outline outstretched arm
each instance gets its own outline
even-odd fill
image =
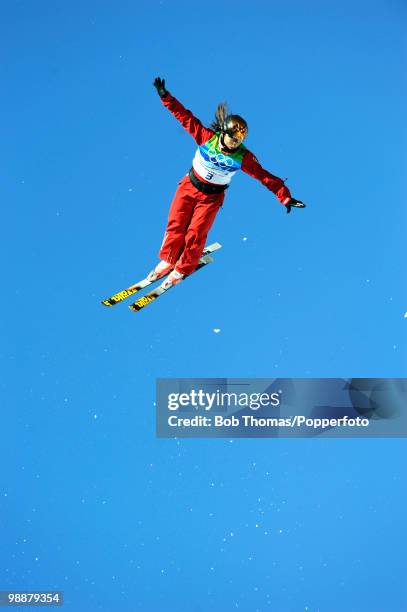
[[[294,207],[302,208],[306,206],[300,201],[292,197],[290,191],[281,178],[273,175],[263,168],[254,155],[248,150],[246,150],[243,158],[241,167],[244,172],[260,181],[263,185],[275,194],[279,200],[287,208],[287,213],[291,212],[291,208]]]
[[[203,126],[200,120],[192,114],[192,112],[188,110],[173,96],[165,89],[165,80],[158,77],[154,80],[154,86],[157,90],[163,104],[181,124],[184,128],[195,140],[198,145],[201,145],[212,137],[214,133],[213,131]]]

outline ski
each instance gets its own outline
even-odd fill
[[[110,297],[106,299],[101,301],[101,304],[109,307],[121,302],[127,298],[143,289],[157,281],[149,281],[145,278],[137,283],[128,287],[128,288],[122,290]],[[212,244],[207,246],[206,246],[203,252],[202,257],[211,253],[221,248],[221,245],[216,242]],[[158,280],[162,281],[166,276],[162,276]]]
[[[171,286],[165,289],[160,286],[159,287],[151,291],[131,304],[129,307],[132,311],[137,312],[145,307],[172,288]],[[214,261],[212,257],[209,254],[202,256],[196,268],[192,274],[208,264]]]

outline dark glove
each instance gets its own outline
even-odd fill
[[[165,79],[161,79],[160,77],[156,77],[153,83],[154,87],[156,88],[157,92],[161,98],[163,98],[167,96],[168,92],[165,87]]]
[[[286,205],[285,203],[287,215],[288,214],[291,212],[291,208],[293,207],[298,208],[305,208],[306,206],[303,202],[292,197]]]

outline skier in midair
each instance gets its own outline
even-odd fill
[[[281,179],[271,174],[262,167],[256,158],[242,143],[248,132],[247,122],[240,116],[228,113],[226,104],[219,104],[211,128],[207,128],[166,89],[164,79],[156,77],[153,84],[164,105],[191,135],[198,145],[190,171],[179,183],[170,208],[166,230],[159,253],[160,261],[146,278],[152,282],[170,273],[161,286],[166,289],[176,284],[195,270],[205,246],[207,235],[224,200],[225,190],[229,187],[232,177],[240,169],[258,180],[275,194],[288,213],[294,208],[305,208],[303,202],[292,197],[290,191]]]

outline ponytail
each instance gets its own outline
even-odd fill
[[[216,132],[222,131],[226,117],[229,115],[228,110],[227,103],[223,102],[218,104],[217,109],[215,113],[215,118],[210,127]]]

